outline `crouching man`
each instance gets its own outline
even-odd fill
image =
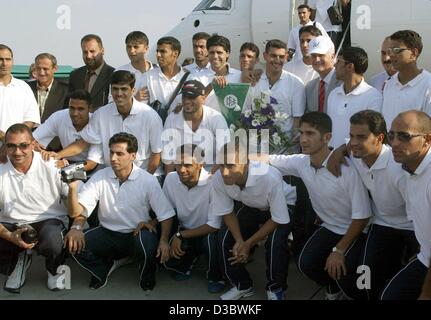
[[[91,274],[90,289],[97,289],[106,285],[109,274],[115,267],[114,261],[129,257],[134,258],[139,264],[139,279],[141,288],[146,291],[155,288],[156,257],[163,263],[169,259],[169,248],[168,241],[172,220],[175,213],[164,195],[156,178],[142,169],[133,164],[138,150],[138,143],[136,137],[128,133],[120,132],[111,137],[109,141],[111,166],[97,172],[81,188],[79,194],[77,190],[79,183],[75,182],[70,183],[69,198],[69,208],[72,216],[80,216],[75,220],[67,237],[69,248],[77,262]],[[82,229],[86,218],[94,209],[99,200],[98,218],[101,226],[88,230],[83,234]],[[151,224],[150,212],[151,208],[155,212],[157,219],[161,224],[161,234],[159,242],[155,227]]]
[[[5,139],[8,161],[0,166],[0,271],[8,276],[4,289],[13,293],[19,293],[26,279],[26,272],[31,263],[31,249],[44,256],[48,277],[47,285],[50,290],[58,290],[63,288],[60,284],[57,268],[63,263],[63,235],[67,218],[67,211],[62,202],[62,197],[67,195],[67,185],[61,182],[61,178],[54,160],[45,163],[39,153],[34,152],[35,143],[31,130],[25,124],[14,124],[6,130]]]

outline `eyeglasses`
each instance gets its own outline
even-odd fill
[[[401,142],[406,142],[410,141],[413,138],[421,136],[425,136],[428,134],[410,134],[406,132],[397,132],[389,131],[387,136],[390,141],[393,141],[396,137]]]
[[[388,54],[398,54],[406,50],[409,50],[409,48],[405,48],[395,47],[393,48],[388,48],[387,51]]]
[[[16,150],[18,147],[20,150],[24,150],[28,149],[31,144],[32,143],[22,143],[18,144],[8,143],[6,145],[7,149],[12,150]]]

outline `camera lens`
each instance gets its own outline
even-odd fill
[[[22,240],[28,244],[35,243],[37,240],[37,232],[33,227],[29,226],[24,226],[22,227],[27,228],[27,230],[21,234],[21,236]]]

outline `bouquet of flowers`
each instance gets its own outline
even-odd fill
[[[286,152],[291,145],[289,137],[282,129],[282,124],[290,117],[285,113],[278,111],[274,108],[278,103],[276,99],[272,97],[270,90],[257,93],[259,94],[252,99],[251,107],[247,108],[241,115],[240,122],[235,126],[249,131],[249,141],[256,141],[257,145],[257,151],[260,152],[268,149],[263,146],[268,144],[270,154],[282,154]],[[231,125],[231,129],[235,129],[235,127]]]

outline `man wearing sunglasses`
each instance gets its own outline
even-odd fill
[[[389,54],[393,67],[399,72],[387,81],[383,91],[383,102],[382,113],[389,127],[393,120],[399,113],[410,110],[419,110],[431,115],[431,75],[428,71],[418,68],[417,63],[423,47],[421,36],[414,31],[408,30],[404,30],[396,32],[390,36],[390,46],[387,50]]]
[[[67,195],[67,185],[61,182],[60,175],[54,161],[45,162],[39,153],[34,152],[35,142],[31,130],[24,124],[14,124],[5,133],[5,144],[9,161],[5,164],[0,165],[0,271],[8,276],[4,289],[13,293],[19,293],[25,281],[27,270],[31,263],[31,256],[30,249],[34,249],[41,255],[45,256],[48,279],[47,285],[50,290],[63,290],[57,269],[64,262],[63,249],[63,235],[67,218],[67,211],[62,202],[62,197]],[[25,236],[30,227],[37,231],[37,243],[29,243]]]
[[[416,259],[412,260],[408,265],[395,275],[383,291],[381,298],[385,300],[400,300],[431,299],[431,270],[430,266],[431,252],[431,140],[431,118],[425,112],[414,110],[401,113],[394,119],[388,136],[392,146],[394,160],[402,164],[402,168],[407,172],[406,193],[406,207],[407,215],[413,222],[415,234],[420,246],[420,251]]]

